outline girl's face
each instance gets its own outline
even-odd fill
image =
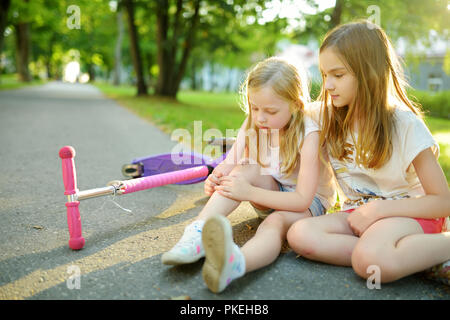
[[[331,97],[332,103],[335,107],[342,107],[353,104],[355,100],[357,89],[357,79],[347,68],[332,48],[327,48],[321,52],[319,56],[319,64],[321,72],[323,76],[323,85],[325,89]]]
[[[248,94],[251,111],[252,122],[260,129],[283,129],[289,121],[291,119],[290,102],[282,98],[275,93],[269,85],[258,89],[248,89]]]

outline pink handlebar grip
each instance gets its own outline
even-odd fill
[[[75,151],[73,147],[69,146],[62,147],[59,152],[59,155],[62,160],[63,179],[65,190],[65,195],[70,195],[74,194],[78,192],[77,185],[76,176],[76,172],[74,163]]]
[[[123,187],[124,189],[123,194],[125,194],[143,190],[161,186],[180,182],[193,179],[207,176],[209,173],[208,166],[200,166],[192,168],[166,173],[134,179],[127,181],[123,181],[124,185]]]
[[[74,250],[79,250],[83,248],[86,240],[82,237],[81,220],[79,210],[79,201],[74,202],[70,202],[66,203],[67,211],[67,218],[70,238],[69,241],[69,247]]]
[[[79,209],[79,201],[70,201],[66,203],[67,213],[67,220],[70,238],[69,241],[69,246],[71,249],[78,250],[84,248],[85,240],[82,236],[81,219]],[[62,167],[63,179],[65,190],[64,195],[72,195],[78,193],[77,185],[75,164],[74,163],[75,151],[73,147],[69,146],[65,146],[59,150],[59,155],[62,160]]]

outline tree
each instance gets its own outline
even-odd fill
[[[330,29],[331,29],[340,24],[342,13],[342,0],[336,0],[335,6],[332,13],[330,21]]]
[[[14,27],[16,39],[15,43],[16,49],[16,65],[19,78],[20,81],[29,82],[31,79],[29,68],[30,48],[30,24],[32,20],[32,13],[35,8],[36,4],[30,4],[28,0],[25,0],[12,3],[15,5],[13,12],[14,19],[11,21]]]
[[[113,82],[115,86],[120,84],[121,64],[121,50],[123,38],[124,29],[123,24],[123,13],[122,6],[118,4],[117,9],[117,38],[115,46],[114,63],[114,78]]]
[[[170,25],[170,12],[169,14],[170,5],[169,0],[158,0],[156,3],[157,27],[157,43],[158,47],[157,54],[157,60],[159,68],[159,74],[157,84],[155,90],[156,95],[165,96],[175,98],[185,71],[187,62],[192,49],[194,45],[194,39],[197,29],[199,20],[200,0],[194,0],[184,5],[183,0],[177,0],[175,12],[172,21]],[[187,23],[188,28],[183,28],[186,32],[182,32],[182,16],[190,16]],[[181,58],[177,59],[177,53],[180,51]]]
[[[11,4],[11,0],[1,0],[0,3],[0,53],[2,52],[4,39],[4,32],[6,28],[8,20],[8,12]]]
[[[79,56],[78,61],[81,65],[82,72],[88,71],[91,81],[95,79],[96,73],[107,78],[114,68],[114,46],[110,45],[115,42],[117,32],[116,15],[111,4],[115,1],[91,0],[77,0],[75,5],[72,0],[55,1],[51,0],[37,0],[33,1],[13,0],[9,9],[7,28],[15,32],[6,34],[4,52],[7,57],[6,61],[14,61],[20,78],[25,79],[42,72],[46,69],[48,77],[60,78],[65,64],[70,60],[74,49],[80,53],[74,56]],[[74,14],[66,11],[73,5],[78,7],[81,14],[80,28],[73,28],[71,22]],[[128,59],[131,64],[128,53],[124,53],[124,59]],[[27,28],[21,28],[24,24]]]
[[[156,12],[157,20],[157,59],[159,71],[157,84],[155,92],[159,95],[175,97],[182,79],[186,73],[190,74],[191,78],[195,78],[195,71],[203,66],[206,62],[214,66],[214,61],[227,56],[228,61],[221,60],[219,64],[229,66],[248,66],[247,57],[251,55],[246,48],[251,47],[247,42],[255,43],[263,38],[263,41],[255,45],[260,50],[270,50],[271,46],[261,49],[267,42],[264,37],[254,40],[253,31],[247,32],[244,27],[248,26],[247,19],[256,15],[263,8],[266,1],[262,0],[205,0],[201,1],[197,0],[188,1],[178,0],[174,1],[166,0],[157,0],[152,8]],[[195,53],[195,60],[189,59]],[[240,39],[233,34],[241,34]],[[189,60],[190,67],[186,68]]]
[[[134,5],[133,0],[124,0],[123,4],[127,12],[128,29],[129,33],[130,43],[130,50],[132,58],[134,69],[136,74],[137,82],[137,95],[147,95],[147,87],[145,83],[143,72],[141,56],[139,47],[139,43],[138,34],[136,28],[134,14]]]
[[[448,34],[448,17],[447,0],[441,0],[426,1],[418,0],[399,1],[383,0],[379,0],[373,3],[369,3],[365,0],[337,0],[334,7],[314,14],[304,15],[306,26],[302,30],[297,30],[296,37],[304,41],[312,36],[320,41],[326,33],[336,25],[353,21],[357,19],[366,19],[379,24],[388,34],[391,38],[395,40],[402,37],[412,42],[422,38],[428,38],[428,33],[431,28],[439,32]]]
[[[80,52],[80,61],[83,71],[88,71],[91,82],[98,76],[108,77],[114,68],[114,46],[112,46],[116,38],[116,24],[115,13],[106,1],[98,0],[78,0],[77,4],[79,4],[82,16],[81,19],[81,29],[68,30],[64,38],[64,46],[65,50],[75,49]]]
[[[43,70],[37,70],[36,65],[46,69],[47,78],[51,78],[59,76],[62,73],[58,71],[59,66],[53,58],[56,46],[61,45],[64,36],[64,32],[67,27],[64,19],[60,18],[66,14],[66,7],[64,7],[62,2],[55,2],[51,0],[41,0],[35,3],[34,4],[36,12],[34,12],[32,21],[30,25],[31,33],[31,61],[33,62],[34,68],[29,71],[38,73],[38,72]]]

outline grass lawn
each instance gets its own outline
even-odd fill
[[[42,80],[33,80],[29,82],[22,82],[18,80],[18,78],[17,74],[3,74],[5,75],[0,75],[0,90],[5,90],[16,89],[21,88],[27,86],[43,84],[46,82]]]
[[[433,135],[439,144],[440,148],[440,153],[439,162],[443,170],[447,180],[450,187],[450,120],[441,118],[430,117],[426,117],[425,121]]]
[[[194,125],[194,121],[202,121],[202,129],[217,128],[225,134],[226,129],[239,128],[242,122],[245,118],[245,114],[238,106],[238,95],[226,93],[191,92],[187,91],[178,93],[178,101],[153,96],[143,97],[135,97],[135,87],[115,87],[111,85],[103,84],[95,84],[106,96],[116,100],[124,106],[139,115],[155,124],[165,132],[171,134],[176,128],[183,128],[188,130],[193,133]]]
[[[194,121],[201,121],[202,129],[203,134],[207,129],[216,128],[221,131],[224,137],[226,134],[226,129],[238,129],[245,118],[245,114],[239,107],[239,98],[237,94],[229,93],[218,93],[183,91],[179,92],[178,97],[178,101],[151,96],[145,97],[135,97],[136,90],[133,86],[123,86],[117,87],[107,84],[96,84],[97,87],[108,97],[117,101],[123,106],[127,108],[141,117],[146,119],[160,128],[168,134],[172,134],[173,130],[180,128],[187,129],[193,138],[194,134]],[[447,182],[450,187],[450,120],[441,118],[427,117],[425,120],[433,135],[440,145],[440,153],[439,162],[446,176]],[[195,151],[200,152],[203,150],[195,148]]]

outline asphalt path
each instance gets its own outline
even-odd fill
[[[358,277],[351,268],[331,266],[303,259],[287,248],[272,265],[249,274],[234,282],[221,294],[211,293],[203,283],[201,275],[202,261],[186,266],[171,267],[160,264],[161,254],[172,247],[180,237],[184,228],[197,215],[208,199],[204,194],[202,183],[187,186],[169,185],[116,197],[110,196],[82,201],[80,205],[82,228],[86,243],[82,250],[74,251],[68,247],[68,233],[61,163],[58,153],[61,146],[72,145],[76,151],[75,162],[79,189],[83,190],[105,186],[111,180],[122,179],[121,167],[136,157],[169,152],[175,145],[168,135],[113,101],[106,98],[92,85],[53,83],[16,90],[0,91],[0,299],[64,300],[163,299],[222,300],[226,299],[273,300],[298,300],[335,299],[339,300],[374,299],[449,300],[450,294],[449,287],[424,279],[420,274],[410,276],[391,284],[382,284],[380,289],[369,289],[366,281]],[[260,221],[247,203],[243,203],[230,217],[236,242],[241,245],[253,235]],[[124,211],[118,205],[132,211]]]

